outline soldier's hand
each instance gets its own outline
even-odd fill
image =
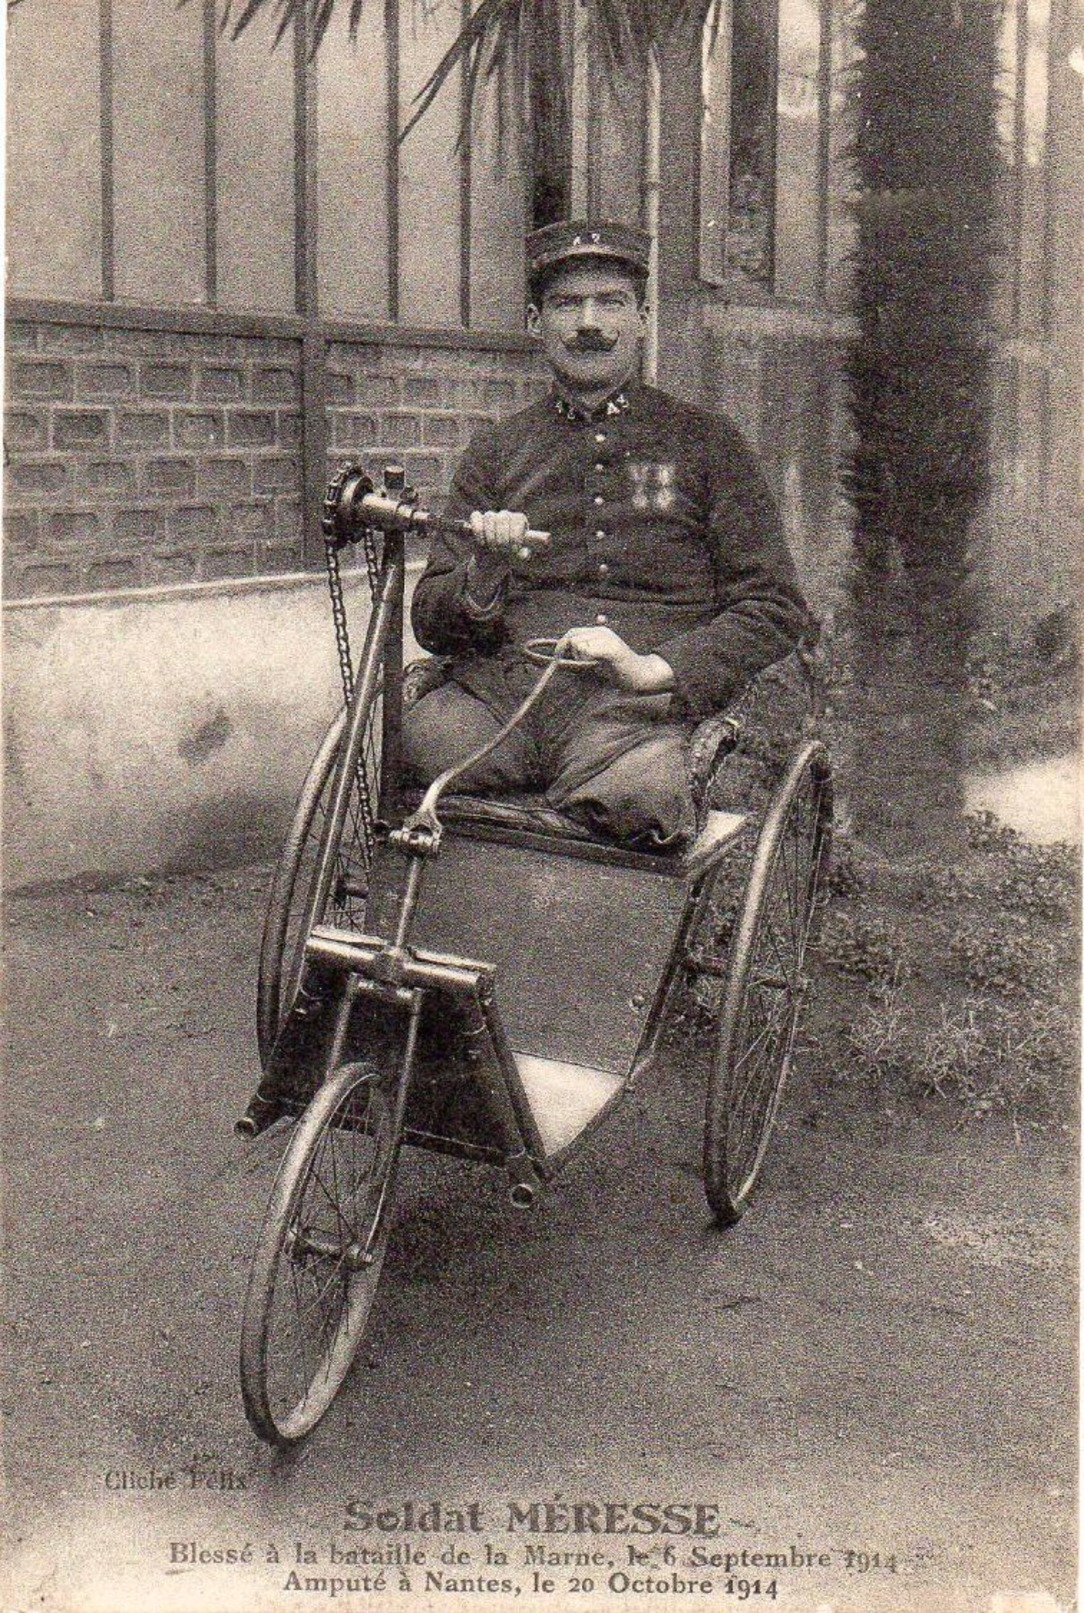
[[[596,661],[598,674],[618,688],[637,693],[661,693],[672,689],[674,684],[673,670],[663,657],[653,653],[642,654],[635,651],[617,634],[607,627],[593,626],[570,629],[558,642],[555,653],[579,659]]]
[[[469,519],[474,540],[478,547],[490,554],[497,555],[508,561],[525,562],[529,561],[534,550],[526,541],[529,524],[527,516],[521,512],[501,511],[472,512]]]

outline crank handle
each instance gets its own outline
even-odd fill
[[[356,517],[361,522],[385,531],[398,530],[430,531],[457,536],[474,537],[470,522],[439,515],[423,507],[411,498],[362,490],[354,501]],[[551,536],[547,531],[527,530],[518,547],[519,557],[525,559],[549,546]]]
[[[321,524],[326,540],[336,548],[356,539],[365,526],[385,532],[430,531],[473,538],[474,534],[470,523],[434,513],[420,505],[412,491],[403,486],[403,476],[400,467],[386,467],[386,487],[378,493],[360,465],[347,465],[340,470],[330,484],[325,497]],[[550,544],[550,533],[533,529],[525,532],[517,547],[518,558],[525,560]]]
[[[534,554],[547,548],[552,540],[549,531],[529,529],[523,535],[516,548],[517,557],[522,560],[527,560]],[[431,530],[473,539],[475,535],[470,522],[429,515],[427,524]]]

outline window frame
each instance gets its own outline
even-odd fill
[[[815,259],[811,266],[812,295],[802,296],[778,288],[779,169],[780,23],[786,0],[774,0],[774,41],[772,76],[770,194],[768,198],[769,273],[762,283],[735,270],[727,261],[730,210],[734,0],[711,0],[701,38],[701,107],[697,201],[698,279],[701,285],[719,294],[729,302],[753,306],[797,306],[821,309],[828,305],[830,278],[830,231],[833,116],[833,20],[841,0],[815,0],[818,21],[817,94],[817,129],[813,183],[816,198]]]

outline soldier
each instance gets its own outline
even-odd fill
[[[404,748],[409,767],[426,783],[496,734],[538,675],[521,648],[530,637],[559,637],[563,654],[597,663],[591,670],[558,676],[523,725],[467,776],[464,784],[476,792],[543,791],[549,804],[603,834],[635,843],[667,844],[687,834],[693,818],[686,763],[687,735],[698,720],[731,704],[753,676],[794,649],[809,621],[772,498],[735,425],[642,384],[637,377],[645,327],[649,237],[638,228],[616,223],[581,221],[546,226],[527,238],[528,330],[539,340],[553,375],[548,395],[517,414],[474,435],[454,479],[447,513],[470,521],[472,539],[438,537],[414,595],[412,621],[420,645],[449,659],[446,680],[406,713]],[[523,546],[528,525],[551,531],[550,547],[532,553]]]

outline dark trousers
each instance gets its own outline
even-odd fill
[[[607,685],[592,672],[559,672],[525,722],[453,787],[492,796],[524,791],[544,793],[548,804],[600,833],[631,842],[664,844],[692,831],[694,816],[687,772],[687,731],[668,719],[669,695],[628,695]],[[495,735],[538,676],[538,668],[514,655],[480,658],[457,670],[454,678],[423,697],[404,713],[403,757],[412,773],[425,784],[461,761]]]

